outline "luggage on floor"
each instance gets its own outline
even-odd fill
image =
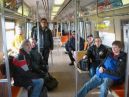
[[[48,91],[51,91],[57,87],[58,83],[58,82],[53,76],[48,73],[48,76],[44,78],[45,80],[45,85]]]
[[[87,59],[83,59],[79,61],[77,65],[77,67],[83,71],[86,71],[88,67],[88,60]]]

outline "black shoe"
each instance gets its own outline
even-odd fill
[[[70,66],[74,65],[74,62],[72,62],[69,64]]]
[[[65,54],[68,54],[68,52],[65,52]]]

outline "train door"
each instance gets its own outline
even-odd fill
[[[123,34],[124,39],[123,37],[124,41],[124,47],[125,45],[124,50],[127,54],[127,56],[129,57],[129,45],[128,41],[129,43],[129,24],[126,24],[123,28],[123,32],[124,36]],[[129,59],[127,57],[127,66],[126,70],[127,68],[126,73],[126,78],[125,91],[125,97],[129,97]]]

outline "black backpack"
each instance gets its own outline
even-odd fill
[[[77,65],[77,67],[83,71],[86,71],[88,68],[89,62],[88,64],[88,59],[83,59],[79,61]]]
[[[52,91],[54,89],[58,86],[58,81],[52,76],[48,73],[48,74],[49,75],[44,78],[45,82],[45,84],[44,84],[46,87],[48,91]]]

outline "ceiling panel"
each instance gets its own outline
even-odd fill
[[[49,1],[46,0],[24,0],[24,2],[27,2],[25,3],[31,7],[33,11],[35,11],[36,14],[36,7],[37,9],[36,2],[37,1],[39,1],[39,8],[38,12],[41,18],[42,17],[46,17],[50,19],[51,12],[54,0],[47,0]],[[58,13],[59,16],[58,15],[58,19],[60,17],[61,18],[64,17],[62,18],[66,17],[70,17],[68,16],[72,17],[74,15],[75,9],[75,0],[69,0],[65,0],[64,4],[63,4]],[[95,0],[80,0],[80,6],[82,11],[84,9],[85,11],[87,7],[93,3],[97,1]],[[44,1],[48,2],[48,7],[47,5],[48,9],[47,12],[44,8],[43,3],[42,1]],[[69,6],[66,6],[66,7],[64,6],[68,4],[66,3],[70,3],[68,2],[71,1],[70,4],[67,5]],[[63,8],[65,7],[65,9]]]
[[[46,13],[49,13],[50,9],[53,4],[53,0],[48,0],[48,4],[49,2],[48,6],[45,7],[47,8],[46,10],[43,4],[43,2],[46,2],[45,4],[47,5],[47,0],[24,0],[24,1],[29,7],[30,5],[30,9],[31,7],[34,12],[35,12],[35,16],[37,11],[37,6],[36,1],[40,2],[39,3],[38,8],[38,12],[41,18],[42,17],[46,17],[47,19],[48,15],[47,17],[48,14]],[[48,7],[49,7],[49,8],[48,9]]]

